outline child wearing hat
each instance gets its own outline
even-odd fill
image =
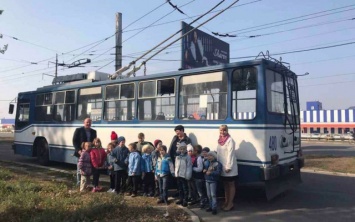
[[[128,165],[128,182],[131,188],[131,197],[136,197],[137,195],[138,188],[142,172],[141,160],[141,156],[137,150],[137,147],[135,143],[131,143],[128,147],[130,152],[129,156]]]
[[[129,153],[128,149],[125,145],[125,139],[123,136],[119,136],[117,140],[118,144],[114,150],[112,151],[112,155],[114,159],[114,165],[113,163],[114,168],[115,182],[115,191],[117,194],[121,193],[119,192],[124,193],[126,188],[126,181],[128,177],[127,172],[127,161]]]
[[[111,143],[115,145],[113,146],[116,147],[118,143],[117,142],[118,136],[115,131],[112,131],[110,136],[111,140]]]
[[[217,153],[213,151],[210,151],[207,155],[207,157],[208,161],[205,161],[205,164],[203,172],[205,173],[206,186],[207,194],[209,201],[209,207],[205,210],[208,212],[212,212],[213,215],[217,214],[217,194],[216,196],[217,190],[217,186],[222,170],[222,165],[217,160]]]
[[[179,193],[179,200],[175,203],[178,204],[183,204],[181,205],[185,207],[187,206],[188,196],[188,183],[187,181],[191,179],[192,173],[192,164],[191,159],[189,155],[187,155],[187,145],[183,142],[182,141],[177,149],[177,155],[175,161],[175,175],[177,178],[178,187]]]
[[[199,194],[200,202],[200,208],[203,209],[208,204],[208,200],[206,190],[206,185],[204,177],[203,168],[204,170],[204,156],[202,156],[202,146],[200,145],[195,145],[193,150],[194,154],[197,158],[195,162],[193,162],[193,167],[192,176],[194,179],[198,194]],[[208,150],[207,154],[210,151]]]

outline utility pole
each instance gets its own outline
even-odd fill
[[[57,78],[57,74],[58,64],[58,54],[56,54],[56,58],[55,69],[55,78]]]
[[[116,54],[115,63],[115,71],[116,71],[122,67],[122,13],[116,13],[116,37],[115,56]]]

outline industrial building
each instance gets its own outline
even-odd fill
[[[318,101],[311,101],[306,103],[306,110],[300,112],[300,116],[301,124],[301,129],[302,133],[309,133],[340,134],[344,134],[355,131],[355,109],[351,107],[351,108],[347,109],[325,110],[322,109],[322,103]]]

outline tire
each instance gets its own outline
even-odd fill
[[[39,140],[36,146],[37,148],[37,159],[40,165],[44,165],[45,166],[49,165],[49,150],[47,141],[45,139],[41,139],[40,142]]]

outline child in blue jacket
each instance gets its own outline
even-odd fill
[[[203,172],[205,173],[205,177],[207,194],[209,201],[209,208],[206,209],[207,212],[211,212],[211,210],[213,215],[217,214],[217,194],[216,196],[217,188],[217,184],[219,180],[222,170],[222,165],[217,160],[217,153],[213,151],[210,151],[207,156],[208,161],[205,161],[204,164],[205,164]]]
[[[142,168],[143,186],[144,196],[148,196],[153,197],[154,195],[155,188],[155,184],[154,169],[152,156],[151,154],[154,148],[149,144],[147,144],[142,147],[142,165],[141,163]]]
[[[164,145],[162,145],[159,152],[160,156],[158,157],[156,166],[155,171],[155,176],[158,181],[159,185],[160,192],[160,198],[157,203],[163,203],[168,204],[168,183],[169,175],[175,176],[174,170],[174,166],[172,160],[168,154],[167,153],[167,147]]]
[[[134,143],[130,143],[132,144],[129,144],[128,148],[130,152],[128,162],[128,183],[132,188],[131,193],[130,191],[131,197],[136,197],[139,184],[142,172],[141,169],[142,169],[141,164],[141,156],[137,150],[137,145]]]

